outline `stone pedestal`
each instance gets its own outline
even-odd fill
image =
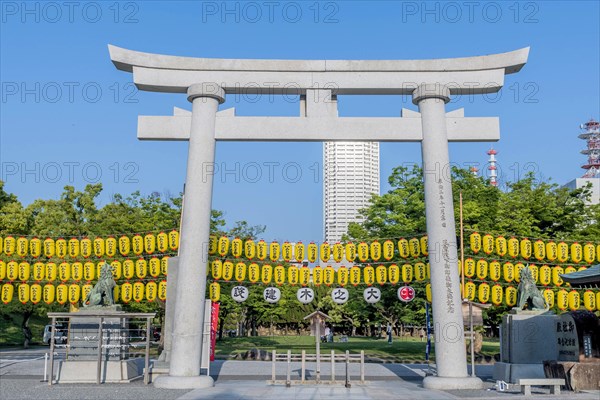
[[[501,361],[496,363],[494,367],[494,379],[516,384],[519,378],[545,378],[543,364],[544,360],[558,360],[559,347],[555,336],[556,324],[561,318],[552,314],[525,311],[515,314],[510,314],[503,316],[503,322],[501,326]]]

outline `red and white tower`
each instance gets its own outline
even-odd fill
[[[489,171],[490,184],[494,186],[498,186],[497,177],[497,173],[496,160],[495,156],[499,153],[494,149],[493,148],[489,150],[488,149],[487,153],[489,156],[488,162],[488,166],[487,168]]]
[[[579,126],[581,129],[586,131],[578,136],[581,139],[586,140],[587,148],[581,151],[581,153],[588,156],[587,164],[586,164],[581,167],[587,171],[583,176],[583,178],[600,178],[600,122],[590,119],[591,120]]]

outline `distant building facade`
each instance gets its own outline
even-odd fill
[[[347,233],[349,222],[361,222],[362,220],[358,213],[360,209],[368,207],[372,194],[380,195],[380,169],[379,142],[325,142],[323,146],[324,174],[324,236],[325,242],[334,243],[340,241],[342,236]]]

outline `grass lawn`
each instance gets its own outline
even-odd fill
[[[340,337],[335,337],[336,343],[321,343],[321,352],[329,352],[333,350],[337,353],[343,353],[348,350],[352,353],[359,353],[363,349],[367,358],[376,359],[392,362],[413,363],[424,362],[426,342],[422,342],[417,338],[394,338],[393,343],[388,344],[386,339],[379,339],[363,337],[349,337],[346,343],[337,342]],[[315,338],[310,336],[266,336],[261,337],[249,337],[225,338],[221,341],[217,341],[215,354],[219,358],[230,358],[255,348],[268,351],[273,350],[284,352],[291,349],[293,353],[300,353],[303,349],[308,353],[315,354]],[[499,341],[484,341],[482,354],[492,356],[499,352]],[[432,353],[429,360],[435,360],[432,336]]]
[[[20,314],[0,314],[0,347],[15,346],[22,346],[24,341],[24,337],[21,329],[22,317]],[[33,335],[32,344],[41,344],[44,326],[49,323],[49,319],[46,317],[37,316],[33,315],[28,323]]]

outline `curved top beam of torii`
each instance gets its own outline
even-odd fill
[[[228,93],[266,93],[281,94],[304,93],[306,89],[325,88],[334,90],[338,94],[411,94],[417,86],[423,83],[435,83],[448,86],[452,94],[479,94],[496,92],[502,87],[505,74],[517,73],[527,62],[529,47],[505,53],[482,56],[459,58],[419,60],[272,60],[250,59],[222,59],[183,57],[139,52],[109,45],[110,58],[118,69],[133,73],[135,84],[142,90],[165,92],[184,93],[193,83],[208,82],[218,83]]]

